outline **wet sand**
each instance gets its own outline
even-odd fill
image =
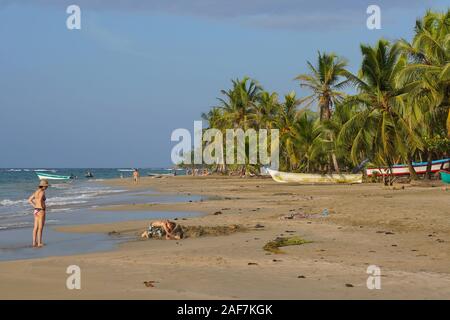
[[[148,226],[148,221],[133,221],[103,224],[60,227],[61,231],[84,233],[109,233],[111,237],[124,236],[132,239],[112,251],[71,256],[6,262],[0,262],[0,299],[26,298],[87,299],[300,299],[433,299],[450,299],[450,193],[435,187],[406,186],[397,190],[386,189],[379,184],[316,186],[281,185],[269,179],[253,178],[248,179],[216,177],[167,177],[163,178],[143,178],[138,186],[133,185],[130,180],[111,180],[108,184],[133,189],[151,189],[174,194],[209,196],[209,200],[182,203],[117,205],[99,208],[98,215],[110,211],[128,212],[144,210],[199,212],[199,216],[177,221],[185,226],[222,226],[239,225],[247,230],[228,235],[192,237],[180,241],[142,240],[138,236]],[[266,242],[279,237],[298,236],[312,243],[282,248],[284,254],[273,254],[262,249]],[[66,267],[77,264],[81,269],[81,290],[67,290],[66,285]],[[368,276],[366,270],[370,264],[381,268],[381,290],[368,290],[366,283]],[[144,281],[156,281],[153,287],[144,286]],[[283,219],[287,215],[294,215],[298,219]],[[329,212],[328,216],[321,216],[325,207]]]

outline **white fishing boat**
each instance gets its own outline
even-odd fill
[[[297,173],[282,172],[277,170],[267,169],[274,181],[282,183],[312,184],[334,184],[338,183],[349,184],[356,184],[362,183],[362,174],[319,174]]]
[[[48,174],[40,172],[36,172],[37,175],[40,180],[60,180],[65,181],[70,180],[73,178],[70,176],[56,175],[52,174]]]
[[[441,170],[448,170],[450,166],[450,158],[448,159],[444,159],[440,160],[432,161],[431,169],[431,173],[435,173]],[[389,168],[381,167],[383,168],[372,168],[366,168],[366,173],[368,177],[375,176],[389,175]],[[409,175],[410,173],[408,166],[404,164],[400,164],[392,166],[392,175],[398,176],[405,175]],[[417,174],[424,174],[427,172],[427,168],[428,162],[413,162],[412,164]]]

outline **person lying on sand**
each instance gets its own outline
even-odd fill
[[[154,236],[161,237],[165,235],[166,240],[179,240],[183,238],[183,232],[181,226],[176,223],[169,220],[158,220],[160,221],[155,221],[151,223],[148,230],[144,232],[141,236],[143,238],[149,238]],[[159,228],[162,232],[158,233],[154,230]]]

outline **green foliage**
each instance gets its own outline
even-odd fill
[[[333,53],[319,53],[315,64],[307,62],[309,73],[298,75],[295,79],[299,81],[300,87],[310,93],[299,99],[293,91],[281,99],[277,93],[265,91],[258,82],[247,77],[233,80],[231,89],[221,91],[218,105],[202,116],[209,122],[209,126],[223,131],[235,128],[250,129],[280,129],[280,170],[297,172],[311,172],[338,171],[340,167],[349,169],[367,158],[375,165],[390,166],[396,163],[424,159],[431,154],[436,157],[448,156],[450,149],[450,33],[450,9],[443,13],[428,11],[415,25],[415,34],[411,43],[403,38],[393,43],[381,38],[375,45],[361,45],[362,62],[358,74],[353,74],[347,70],[347,61]],[[224,171],[256,172],[259,167],[236,165],[220,168]],[[351,86],[352,94],[342,91]]]
[[[431,138],[427,137],[424,137],[425,143],[427,147],[427,149],[431,151],[431,152],[442,153],[449,152],[450,150],[450,139],[446,137],[441,137],[439,134]]]

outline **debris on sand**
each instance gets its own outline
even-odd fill
[[[187,226],[178,224],[179,234],[183,235],[179,238],[196,238],[206,236],[220,236],[229,235],[238,232],[244,232],[248,229],[240,225],[211,226]],[[150,239],[165,239],[165,234],[164,230],[157,228],[153,228],[151,235],[147,229],[141,236],[141,238]]]
[[[383,234],[384,233],[386,235],[392,235],[396,234],[390,231],[385,231],[379,230],[381,231],[376,231],[376,233]]]
[[[291,220],[304,219],[315,218],[319,218],[323,216],[321,215],[316,214],[298,213],[291,213],[281,217],[282,220]]]
[[[183,232],[185,238],[195,238],[205,236],[218,236],[229,235],[238,232],[243,232],[247,230],[246,228],[240,225],[226,225],[224,226],[182,226]]]
[[[155,283],[157,282],[155,281],[149,280],[151,281],[145,281],[143,282],[146,287],[155,287],[154,284]]]
[[[281,247],[306,244],[313,242],[304,239],[297,236],[292,236],[294,237],[278,237],[274,240],[267,243],[263,248],[265,250],[272,253],[279,254],[284,253],[283,251],[279,249]]]

